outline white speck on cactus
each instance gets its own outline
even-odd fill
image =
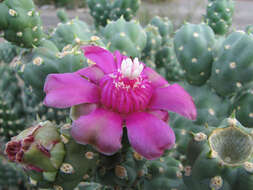
[[[54,185],[54,190],[63,190],[63,188],[62,187],[58,185]]]
[[[35,32],[38,28],[38,26],[35,26],[31,29]]]
[[[202,141],[203,141],[207,139],[207,135],[201,132],[198,133],[194,135],[194,140],[199,142]]]
[[[251,162],[245,162],[244,165],[244,169],[247,171],[252,173],[253,171],[253,163]]]
[[[192,63],[197,63],[198,59],[197,61],[197,58],[192,58]]]
[[[60,169],[61,171],[61,172],[65,173],[70,174],[74,172],[74,169],[72,165],[68,163],[63,163]]]
[[[86,158],[90,160],[94,158],[94,153],[92,152],[86,152],[85,155]]]
[[[178,51],[181,51],[185,48],[182,46],[181,45],[178,49],[180,50]]]
[[[38,66],[42,64],[43,63],[43,59],[40,57],[36,57],[33,61],[34,66],[35,65],[39,65]],[[50,109],[51,109],[51,108],[50,107]]]
[[[127,35],[123,32],[121,32],[120,35],[121,37],[125,37]]]
[[[215,115],[215,111],[211,108],[209,109],[208,110],[209,114],[213,116]]]
[[[249,117],[252,118],[253,118],[253,113],[249,113]]]
[[[132,80],[133,79],[138,78],[141,73],[142,72],[144,67],[143,64],[139,63],[138,57],[137,59],[136,57],[133,61],[129,58],[122,60],[121,68],[121,72],[123,76],[128,78]]]
[[[215,190],[219,190],[223,185],[223,178],[222,180],[221,176],[216,176],[212,178],[211,177],[210,184],[209,185],[211,189]]]
[[[22,32],[18,32],[15,34],[19,37],[22,37],[23,35],[23,33]]]
[[[9,9],[9,15],[13,16],[17,16],[17,12],[15,10],[11,9]]]
[[[199,34],[196,32],[194,32],[193,35],[195,38],[199,37]]]
[[[97,41],[101,39],[97,36],[92,36],[91,39],[91,41]]]
[[[236,62],[231,62],[229,65],[230,68],[232,69],[236,68]]]
[[[223,47],[227,50],[230,49],[231,46],[230,45],[226,45]]]
[[[242,84],[239,82],[237,82],[236,85],[238,88],[242,87]]]
[[[33,11],[28,11],[27,14],[28,16],[32,16],[33,15]]]

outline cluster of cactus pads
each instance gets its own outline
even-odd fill
[[[45,33],[39,14],[36,10],[32,0],[5,0],[0,2],[0,29],[6,42],[0,43],[0,189],[9,190],[37,189],[72,190],[161,190],[253,190],[253,101],[253,30],[251,25],[243,31],[230,31],[235,3],[231,0],[209,0],[202,24],[185,23],[176,32],[170,19],[154,16],[146,26],[142,26],[134,17],[140,5],[140,0],[86,0],[94,21],[94,27],[76,18],[71,21],[63,10],[57,13],[61,21],[56,27]],[[84,145],[78,144],[71,135],[71,122],[74,110],[49,108],[42,104],[45,96],[43,89],[47,75],[54,73],[70,73],[95,64],[83,55],[81,48],[85,45],[98,45],[113,52],[119,50],[123,55],[133,58],[137,57],[144,63],[158,72],[171,83],[177,82],[192,96],[197,109],[197,118],[193,122],[170,112],[169,123],[176,135],[176,145],[170,150],[166,150],[161,158],[154,160],[147,160],[131,147],[127,137],[126,128],[123,127],[122,148],[113,155],[104,155],[88,144]]]

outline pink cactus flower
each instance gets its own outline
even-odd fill
[[[45,83],[44,90],[46,94],[44,101],[45,105],[58,108],[66,108],[71,107],[79,116],[72,116],[73,121],[71,133],[76,142],[83,144],[92,144],[98,151],[107,155],[111,155],[118,151],[121,147],[121,140],[123,131],[123,127],[127,127],[127,133],[130,144],[138,153],[148,159],[154,159],[159,157],[163,154],[164,150],[172,147],[175,142],[175,135],[168,123],[168,111],[175,112],[189,119],[196,120],[196,109],[193,101],[191,97],[182,87],[177,84],[170,85],[167,81],[153,70],[142,63],[137,58],[131,59],[125,56],[121,55],[119,51],[115,51],[114,54],[98,46],[87,46],[82,48],[85,56],[95,64],[74,73],[54,74],[48,75]]]

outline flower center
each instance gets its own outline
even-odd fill
[[[121,69],[116,72],[105,75],[103,79],[100,81],[101,93],[101,103],[106,107],[113,110],[124,114],[138,111],[145,110],[147,106],[152,95],[152,90],[151,83],[146,76],[142,74],[143,67],[142,63],[141,65],[136,57],[133,61],[129,58],[122,61],[121,65]]]
[[[142,64],[139,63],[138,58],[136,58],[132,61],[130,58],[126,58],[128,59],[123,60],[121,66],[121,72],[123,76],[128,78],[128,79],[132,80],[139,77],[143,69],[144,68]]]

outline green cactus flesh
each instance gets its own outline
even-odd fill
[[[103,36],[108,47],[110,51],[113,51],[118,50],[122,53],[128,56],[136,57],[140,57],[141,55],[142,50],[145,48],[146,44],[146,34],[144,30],[141,26],[137,21],[130,21],[128,22],[121,18],[119,20],[110,22],[102,31]]]
[[[253,80],[253,74],[252,76],[253,68],[253,55],[251,50],[253,47],[253,34],[247,34],[242,31],[238,31],[232,33],[226,38],[214,63],[213,64],[211,80],[211,85],[219,95],[225,96],[229,96],[233,95],[238,91],[242,90],[242,88]]]
[[[36,10],[32,0],[4,0],[0,5],[0,30],[3,30],[5,39],[16,44],[16,45],[27,48],[31,48],[39,45],[42,38],[44,34],[42,30],[42,24],[40,19],[39,14]]]
[[[215,36],[212,30],[208,25],[204,24],[194,25],[196,24],[185,24],[176,32],[174,40],[174,45],[177,58],[179,62],[182,66],[185,71],[186,79],[190,84],[195,85],[200,85],[204,84],[211,75],[211,71],[213,59],[212,51],[214,44],[215,40]]]
[[[234,11],[234,1],[232,0],[209,0],[209,4],[208,2],[205,18],[205,19],[209,26],[213,29],[216,34],[223,35],[227,33],[232,23],[232,18]]]

